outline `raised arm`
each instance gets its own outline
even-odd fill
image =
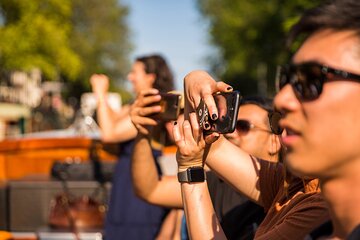
[[[135,138],[137,132],[131,121],[129,114],[130,110],[129,106],[125,106],[118,112],[113,111],[110,107],[107,101],[107,94],[109,87],[109,80],[107,76],[100,74],[93,74],[90,79],[92,90],[97,98],[98,105],[97,106],[97,115],[98,121],[101,131],[101,137],[103,141],[108,142],[121,142],[129,140]]]
[[[222,229],[213,207],[206,181],[202,182],[182,182],[181,185],[184,208],[187,224],[188,231],[191,239],[226,239],[225,235]],[[195,124],[190,125],[189,121],[185,120],[183,124],[176,124],[173,129],[175,142],[178,147],[177,157],[179,173],[183,173],[189,167],[204,167],[204,154],[205,142],[199,130],[195,114],[191,113],[189,117],[191,122]]]
[[[132,172],[133,184],[135,192],[139,197],[150,203],[173,208],[182,208],[181,192],[179,183],[177,182],[177,178],[172,176],[159,176],[152,153],[150,142],[149,132],[146,127],[148,126],[157,125],[156,121],[146,116],[153,113],[161,111],[159,106],[145,107],[149,104],[160,100],[160,95],[156,95],[145,97],[143,95],[153,94],[157,94],[158,90],[152,89],[150,90],[141,92],[131,108],[131,119],[138,130],[138,134],[135,141],[135,145],[133,150],[131,170]]]
[[[206,164],[226,181],[252,200],[261,204],[259,188],[258,187],[258,178],[259,162],[255,159],[251,158],[248,154],[238,147],[228,141],[221,135],[218,140],[212,143],[208,154],[206,157]],[[217,118],[218,113],[212,94],[219,91],[232,91],[232,87],[222,82],[216,82],[210,75],[203,71],[195,71],[190,73],[185,77],[184,84],[184,89],[186,94],[185,111],[188,113],[194,111],[198,105],[201,98],[203,98],[209,109],[210,116]],[[211,136],[207,136],[205,140],[207,142],[213,142]],[[193,126],[197,123],[191,124]]]

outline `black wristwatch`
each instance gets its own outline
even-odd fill
[[[178,181],[181,183],[189,183],[204,182],[206,178],[205,175],[204,168],[202,167],[191,167],[186,170],[187,171],[179,172],[178,175]]]

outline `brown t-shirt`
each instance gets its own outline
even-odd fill
[[[328,207],[320,193],[317,179],[309,180],[305,180],[295,177],[291,177],[289,185],[286,190],[284,186],[284,176],[285,174],[283,165],[279,163],[273,163],[265,161],[261,161],[260,165],[259,178],[260,197],[267,215],[257,230],[255,237],[256,240],[264,239],[269,240],[290,239],[288,240],[302,239],[314,229],[329,219]]]

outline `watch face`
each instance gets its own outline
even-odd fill
[[[189,168],[188,171],[189,171],[188,174],[189,182],[203,182],[205,181],[204,170],[202,167],[197,168],[193,167],[195,168]]]

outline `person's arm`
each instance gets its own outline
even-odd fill
[[[171,208],[182,208],[181,192],[180,185],[175,176],[159,176],[155,163],[155,159],[153,157],[149,139],[139,134],[136,139],[132,157],[131,170],[134,189],[137,196],[150,203]]]
[[[191,236],[191,239],[227,239],[222,229],[213,207],[208,189],[206,181],[201,183],[182,183],[181,186],[183,197],[183,201],[189,235]]]
[[[250,199],[258,204],[262,205],[259,186],[259,171],[260,165],[258,159],[252,157],[247,153],[227,140],[224,136],[220,136],[218,140],[212,144],[206,159],[207,166],[225,181],[231,185]]]
[[[129,106],[123,106],[121,110],[118,112],[113,111],[109,105],[107,101],[107,94],[109,87],[109,80],[106,75],[98,74],[92,75],[90,80],[93,91],[97,99],[97,119],[100,127],[101,133],[101,137],[104,142],[121,142],[129,140],[135,137],[137,132],[131,121],[129,114],[130,109]]]
[[[250,155],[231,143],[222,136],[220,136],[218,140],[214,142],[211,135],[205,137],[205,142],[212,143],[208,154],[206,157],[206,164],[223,179],[252,200],[260,204],[261,204],[260,193],[258,186],[258,179],[259,163],[256,158],[251,158]],[[210,116],[215,114],[217,118],[218,112],[212,94],[220,91],[224,92],[228,91],[232,91],[232,87],[222,82],[216,82],[210,75],[203,71],[193,71],[186,76],[184,80],[185,102],[185,117],[189,119],[189,113],[193,112],[199,104],[201,99],[204,99],[204,101],[208,107]],[[197,121],[195,123],[191,122],[191,126],[194,128]]]
[[[191,239],[227,239],[222,229],[213,207],[208,189],[207,182],[203,182],[189,183],[185,182],[181,183],[183,202],[188,231]],[[190,116],[191,126],[188,120],[185,120],[183,124],[175,124],[173,130],[175,142],[178,147],[177,158],[179,173],[182,173],[190,167],[204,167],[204,154],[205,142],[199,130],[195,114],[193,112]]]
[[[172,240],[178,240],[182,239],[183,230],[182,227],[183,227],[182,225],[184,214],[184,213],[183,209],[177,209],[177,213],[176,226],[174,232],[174,234]]]
[[[162,223],[160,230],[155,239],[158,240],[165,240],[174,239],[176,234],[180,236],[180,230],[179,232],[177,228],[178,216],[178,209],[171,209],[169,213],[166,216]]]
[[[145,97],[145,95],[154,94],[158,94],[157,90],[152,89],[152,90],[141,92],[131,108],[131,117],[133,124],[137,127],[139,132],[136,138],[132,156],[131,170],[132,172],[133,184],[135,192],[139,197],[150,203],[173,208],[182,208],[181,192],[179,183],[177,182],[177,178],[173,176],[159,176],[152,153],[149,136],[149,132],[145,126],[157,125],[156,121],[145,116],[160,111],[159,106],[145,107],[151,103],[159,100],[159,95]]]

